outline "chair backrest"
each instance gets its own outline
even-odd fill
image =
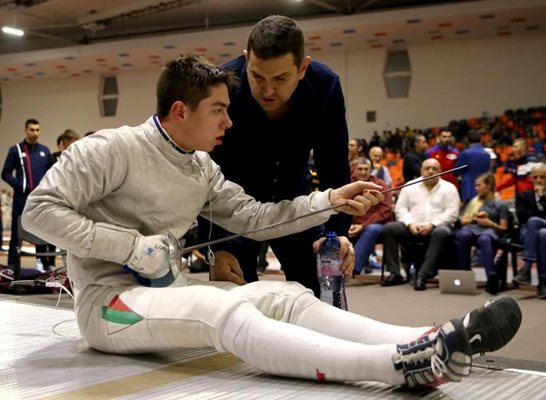
[[[34,244],[41,245],[46,245],[49,243],[44,240],[40,238],[25,230],[22,225],[21,216],[18,217],[17,226],[18,240],[21,241],[26,241]]]

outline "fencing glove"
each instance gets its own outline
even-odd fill
[[[165,235],[143,236],[141,235],[136,238],[133,250],[127,262],[127,266],[138,273],[142,277],[150,279],[158,279],[163,277],[170,272],[170,254],[168,242],[168,237]]]

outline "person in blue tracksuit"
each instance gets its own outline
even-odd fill
[[[2,170],[2,179],[13,188],[12,220],[11,229],[11,236],[8,255],[8,266],[14,266],[16,258],[16,248],[18,240],[17,231],[18,218],[22,213],[28,196],[40,182],[49,168],[50,151],[48,147],[37,142],[40,134],[40,126],[38,120],[30,118],[25,123],[25,137],[23,141],[10,147]],[[37,246],[37,251],[47,251],[47,246]],[[42,257],[42,265],[47,266],[47,257]]]

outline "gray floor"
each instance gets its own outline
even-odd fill
[[[79,335],[71,309],[72,301],[64,294],[58,309],[53,308],[59,296],[52,294],[30,294],[22,296],[0,295],[0,312],[5,318],[0,337],[5,345],[0,357],[0,399],[103,399],[107,398],[132,399],[307,399],[353,398],[386,399],[417,398],[436,399],[543,399],[546,388],[545,363],[536,362],[537,368],[526,372],[512,369],[520,368],[513,358],[524,359],[523,367],[530,365],[527,360],[546,361],[543,341],[546,319],[544,311],[545,301],[537,300],[530,291],[511,291],[506,293],[518,300],[524,315],[522,327],[516,338],[503,349],[486,359],[475,360],[471,377],[460,383],[450,383],[433,390],[411,391],[378,383],[334,384],[279,378],[260,373],[229,354],[219,354],[210,349],[191,350],[185,349],[156,355],[124,356],[110,355],[93,351]],[[455,295],[442,295],[435,287],[423,292],[414,292],[408,285],[386,288],[353,280],[348,285],[348,303],[352,311],[388,322],[415,325],[433,324],[462,315],[468,310],[485,302],[490,296],[483,292],[473,296]],[[266,274],[263,279],[284,279],[280,274]],[[500,371],[493,369],[497,360],[504,362]],[[207,274],[192,274],[201,279],[207,279]]]
[[[182,349],[164,353],[127,356],[107,354],[92,350],[79,335],[72,311],[5,300],[0,302],[0,314],[4,316],[4,326],[0,333],[4,349],[0,354],[0,399],[68,399],[73,400],[86,399],[270,399],[407,399],[416,397],[430,399],[526,399],[542,399],[546,389],[546,374],[531,371],[497,370],[475,366],[470,377],[459,383],[448,383],[433,389],[410,390],[406,388],[373,382],[341,383],[318,383],[313,381],[275,377],[258,372],[229,353],[218,353],[211,349]]]
[[[417,292],[411,289],[409,285],[390,287],[382,287],[377,284],[366,283],[356,280],[349,280],[347,289],[348,303],[350,311],[389,323],[416,326],[438,324],[450,319],[464,315],[468,311],[485,303],[491,296],[482,289],[475,295],[458,295],[440,294],[438,288],[431,284],[428,290],[421,292]],[[522,309],[523,319],[521,327],[515,338],[501,350],[497,351],[494,355],[535,361],[546,361],[546,301],[537,298],[533,287],[526,290],[511,290],[501,293],[515,298]],[[28,294],[23,296],[5,295],[0,295],[0,300],[5,299],[14,300],[25,303],[55,306],[59,296],[55,294]],[[62,294],[59,307],[71,309],[74,302],[66,295]],[[282,275],[270,273],[265,273],[261,279],[285,279]],[[208,279],[208,273],[190,274],[200,279]]]

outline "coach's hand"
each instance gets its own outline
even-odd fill
[[[243,273],[238,262],[237,258],[227,251],[215,251],[214,256],[215,260],[213,265],[210,266],[210,281],[229,281],[241,285],[248,283],[244,280]]]
[[[351,277],[354,269],[355,263],[355,252],[352,244],[347,237],[343,236],[338,236],[339,241],[340,245],[340,249],[338,253],[338,258],[343,260],[340,267],[344,273],[345,277]],[[322,244],[326,238],[322,237],[313,243],[313,250],[316,254],[319,251]]]

